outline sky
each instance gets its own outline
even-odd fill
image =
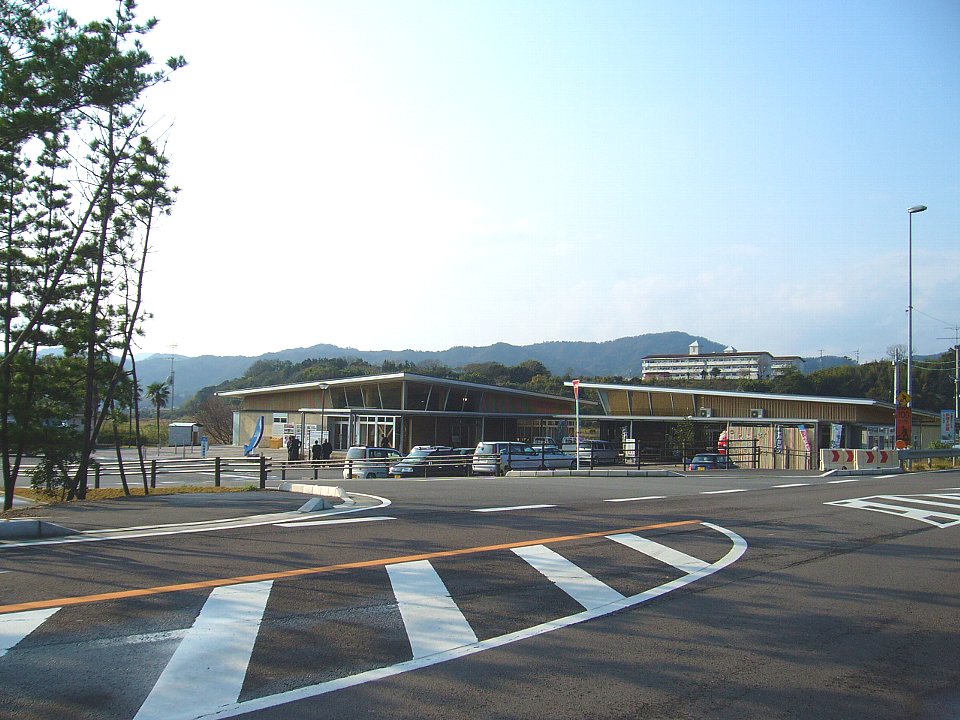
[[[150,116],[167,140],[173,181],[181,188],[177,204],[155,231],[146,292],[145,352],[247,356],[323,343],[369,350],[440,350],[455,346],[571,340],[600,341],[675,329],[747,350],[800,356],[844,355],[863,361],[885,358],[889,347],[907,344],[908,256],[913,255],[913,351],[924,355],[949,350],[960,328],[960,4],[953,0],[819,2],[479,0],[278,0],[274,2],[141,0],[137,16],[161,21],[143,42],[158,61],[181,53],[189,64],[144,98]],[[81,21],[110,14],[113,0],[55,1]],[[930,209],[914,216],[911,254],[907,208],[921,203]]]

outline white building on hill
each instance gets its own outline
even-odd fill
[[[700,353],[699,343],[695,340],[689,347],[689,353],[685,355],[653,355],[644,357],[642,374],[643,380],[652,379],[767,379],[780,374],[791,368],[802,370],[804,360],[798,356],[776,357],[767,352],[739,352],[734,348],[728,347],[721,353]]]

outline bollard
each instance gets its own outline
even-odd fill
[[[266,459],[266,455],[260,455],[260,489],[265,489],[266,485],[267,472]]]
[[[215,459],[215,487],[221,487],[221,459],[218,455]]]
[[[151,474],[150,485],[152,489],[156,489],[157,465],[157,460],[153,459],[151,462]]]
[[[94,488],[99,490],[100,486],[101,467],[100,463],[94,463]]]

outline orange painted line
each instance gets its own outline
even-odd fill
[[[685,520],[619,529],[494,545],[458,549],[309,568],[303,568],[259,574],[113,592],[5,605],[0,605],[0,614],[39,609],[45,609],[114,600],[144,597],[168,593],[189,591],[326,573],[339,571],[383,566],[400,563],[454,557],[536,545],[554,544],[624,533],[644,531],[698,524],[700,520]]]

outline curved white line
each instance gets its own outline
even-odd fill
[[[284,521],[294,523],[302,517],[302,521],[314,520],[316,513],[306,516],[293,512],[275,514],[243,517],[162,525],[86,531],[80,534],[45,540],[29,540],[0,544],[0,551],[11,548],[107,541],[112,540],[124,540],[173,535],[199,533],[244,528],[267,525],[276,525]],[[351,493],[351,495],[372,498],[381,504],[350,508],[324,513],[324,517],[328,517],[388,507],[393,503],[388,498],[361,493]]]
[[[748,547],[745,539],[735,532],[704,521],[702,525],[729,537],[733,547],[717,562],[634,596],[627,597],[604,605],[508,634],[403,662],[387,667],[370,670],[354,675],[272,695],[224,706],[215,711],[194,715],[186,714],[179,717],[185,720],[199,720],[207,718],[227,718],[319,696],[328,693],[479,653],[577,624],[650,601],[724,569],[742,557]]]

